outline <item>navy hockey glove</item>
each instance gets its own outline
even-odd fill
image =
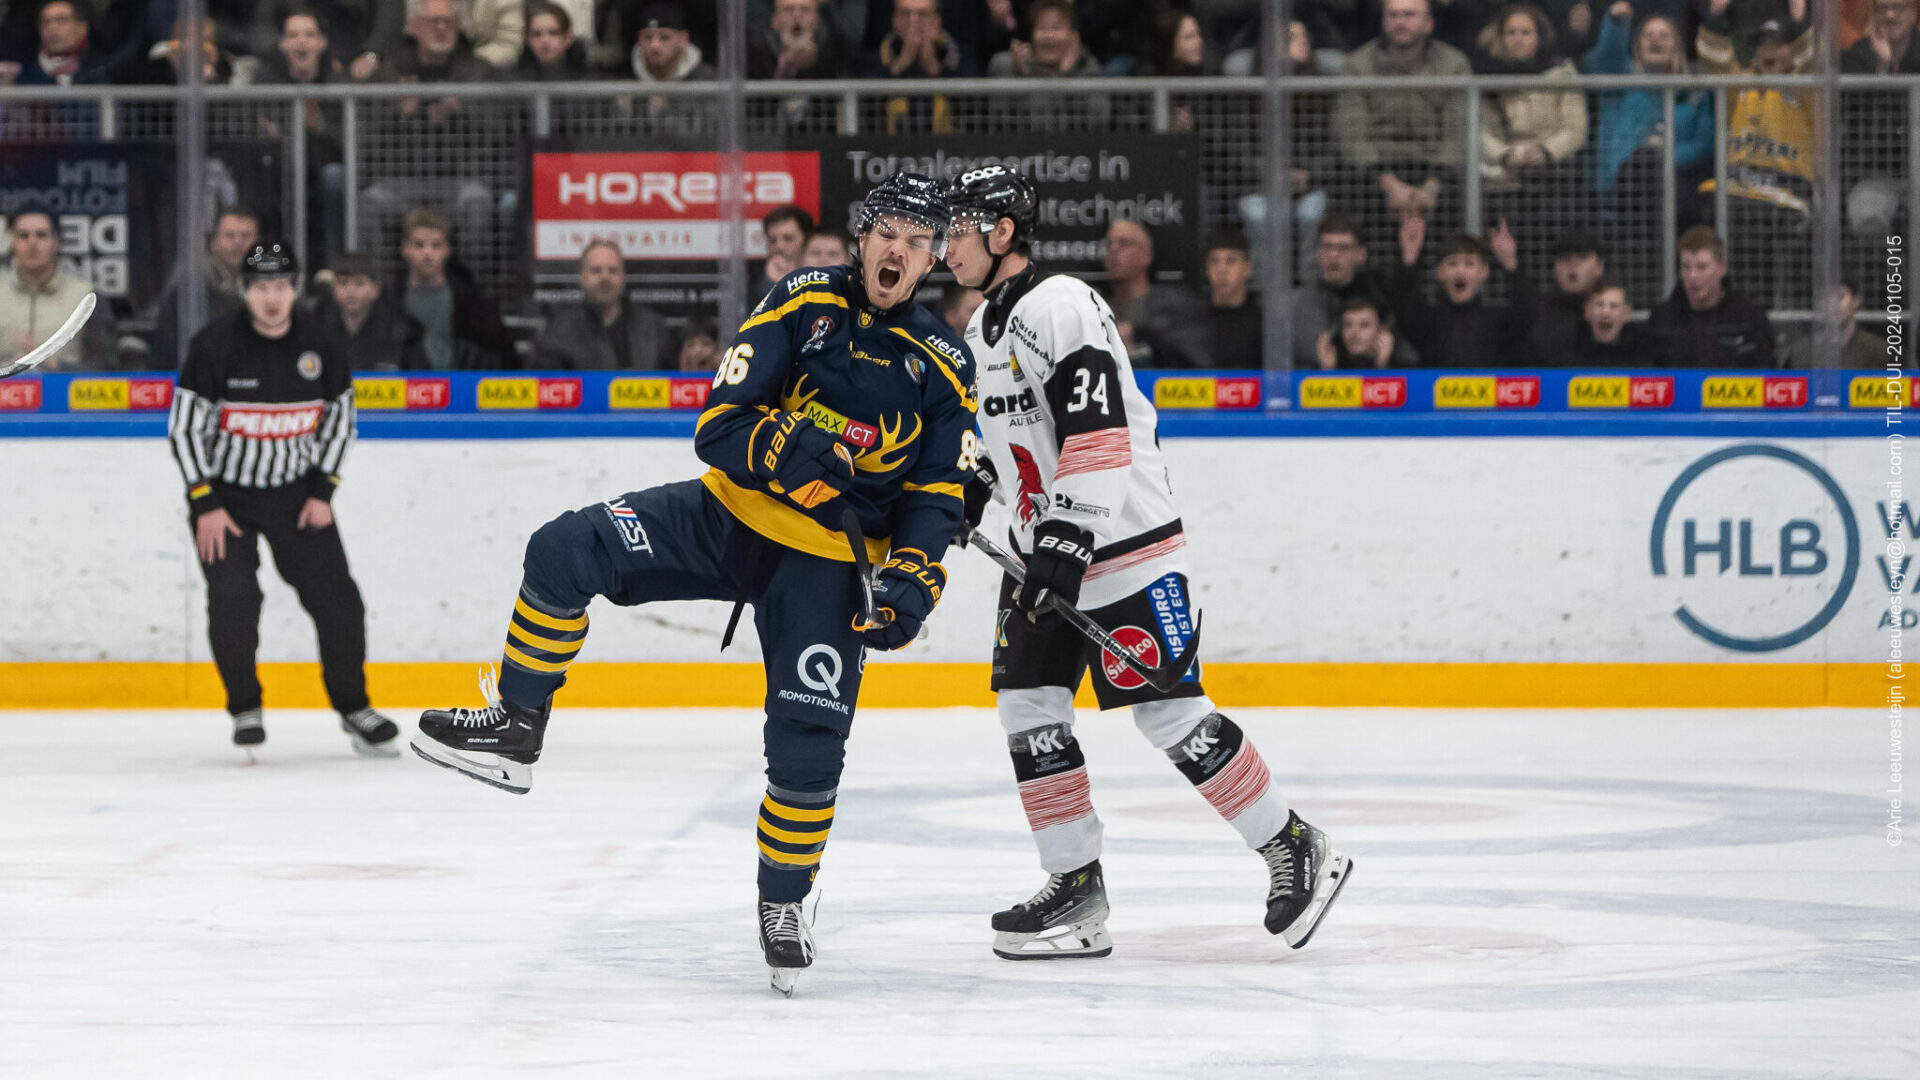
[[[854,469],[851,451],[835,435],[820,428],[802,414],[790,411],[771,411],[750,433],[748,447],[749,475],[767,482],[773,491],[784,494],[800,506],[811,509],[831,500],[853,484]]]
[[[1026,578],[1013,597],[1015,609],[1026,614],[1033,622],[1049,596],[1068,605],[1077,604],[1084,575],[1092,560],[1092,534],[1065,521],[1047,520],[1034,529],[1034,551],[1026,558]]]
[[[970,532],[979,527],[988,504],[993,500],[998,479],[997,470],[992,461],[983,452],[978,456],[976,470],[966,482],[963,491],[965,531],[955,538],[961,546],[965,546]]]
[[[865,624],[862,616],[856,615],[855,625],[869,645],[884,650],[896,650],[915,640],[922,624],[937,604],[947,579],[946,572],[941,564],[928,560],[923,552],[910,548],[894,549],[889,561],[879,572],[874,588],[874,606],[883,619],[890,610],[892,619],[877,626]]]

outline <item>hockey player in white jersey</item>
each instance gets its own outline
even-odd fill
[[[1085,639],[1049,608],[1048,596],[1083,609],[1151,667],[1181,656],[1195,630],[1184,556],[1186,541],[1157,437],[1157,414],[1138,388],[1109,307],[1087,284],[1065,275],[1040,276],[1028,256],[1038,197],[1029,180],[1002,167],[991,166],[964,174],[948,189],[954,215],[946,259],[960,284],[986,291],[964,334],[977,369],[978,421],[992,466],[969,494],[969,518],[976,523],[991,485],[1013,509],[1012,541],[1025,565],[1026,585],[1002,580],[991,676],[1022,802],[1049,879],[1032,899],[993,915],[994,953],[1011,960],[1106,956],[1113,950],[1103,922],[1108,912],[1100,862],[1102,831],[1074,726],[1073,693],[1091,664],[1100,708],[1132,707],[1135,724],[1264,859],[1270,878],[1264,925],[1295,948],[1305,945],[1350,874],[1351,862],[1287,806],[1253,743],[1205,696],[1196,664],[1171,693],[1163,693]]]

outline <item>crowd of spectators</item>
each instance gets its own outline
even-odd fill
[[[1813,94],[1761,86],[1728,94],[1725,131],[1716,131],[1712,95],[1682,90],[1671,101],[1650,88],[1584,92],[1569,82],[1576,74],[1797,73],[1813,69],[1808,0],[1296,0],[1286,32],[1264,40],[1261,0],[750,0],[747,76],[771,80],[867,79],[913,83],[883,102],[886,131],[953,132],[956,111],[940,80],[976,76],[1030,79],[1258,74],[1282,58],[1293,74],[1369,77],[1371,89],[1294,96],[1290,184],[1301,259],[1291,300],[1296,367],[1539,363],[1590,357],[1674,363],[1772,364],[1778,345],[1764,313],[1804,285],[1819,142]],[[177,83],[191,61],[207,84],[460,83],[618,79],[635,85],[611,107],[668,125],[710,122],[712,104],[662,89],[716,77],[717,5],[673,0],[206,0],[203,24],[187,26],[173,0],[0,0],[0,84]],[[481,122],[455,95],[424,90],[391,104],[422,166],[402,175],[376,175],[358,195],[377,250],[373,261],[345,253],[342,118],[336,103],[306,103],[308,244],[325,273],[317,302],[373,368],[676,367],[720,341],[630,301],[624,262],[609,242],[580,253],[580,298],[543,311],[544,329],[519,345],[454,251],[462,240],[513,228],[512,198],[459,168],[460,149]],[[1155,239],[1147,225],[1117,220],[1107,234],[1105,292],[1141,365],[1259,367],[1264,222],[1241,206],[1246,221],[1207,237],[1203,280],[1179,289],[1153,277]],[[1907,95],[1896,90],[1847,113],[1842,138],[1868,166],[1843,176],[1845,225],[1862,238],[1906,227]],[[1920,73],[1914,0],[1839,0],[1836,31],[1844,73]],[[796,266],[845,261],[847,238],[792,207],[768,218],[755,296]],[[237,258],[261,233],[261,220],[237,207],[219,217],[208,245],[203,309],[214,315],[234,305]],[[1034,90],[996,103],[996,125],[1105,124],[1116,106],[1102,96]],[[1468,147],[1466,97],[1395,85],[1403,76],[1531,76],[1538,87],[1485,92],[1477,147]],[[1679,283],[1642,326],[1623,282],[1655,280],[1666,228],[1681,233]],[[1862,296],[1851,286],[1815,304],[1851,355],[1869,356],[1873,343],[1837,322]],[[48,289],[17,229],[4,303]],[[1706,230],[1717,139],[1728,159],[1728,236]],[[172,361],[175,283],[155,310],[153,365]],[[1477,169],[1486,235],[1463,233],[1467,168]],[[1670,154],[1681,204],[1676,222],[1660,212]],[[1177,131],[1194,126],[1192,98],[1175,94],[1169,121]],[[780,105],[797,121],[823,107],[802,94]],[[265,136],[282,135],[283,111],[260,121]],[[380,282],[397,251],[402,273]],[[1388,237],[1398,250],[1368,255]]]

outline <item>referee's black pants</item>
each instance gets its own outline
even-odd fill
[[[208,615],[211,652],[225,687],[229,714],[262,707],[262,689],[255,669],[263,595],[258,582],[258,539],[263,536],[272,550],[275,566],[313,619],[317,630],[323,681],[333,708],[344,715],[369,706],[365,677],[365,608],[359,591],[351,576],[337,525],[315,530],[295,527],[308,493],[299,483],[282,488],[255,490],[220,485],[217,493],[242,535],[226,537],[226,556],[212,564],[201,563],[208,587]]]

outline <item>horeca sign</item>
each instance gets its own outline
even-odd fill
[[[820,211],[820,155],[816,152],[754,152],[743,154],[744,171],[736,174],[726,167],[723,155],[711,152],[536,152],[531,165],[534,257],[540,260],[574,260],[589,241],[602,238],[617,244],[628,260],[712,260],[722,257],[722,207],[736,185],[746,229],[747,256],[758,258],[766,253],[759,219],[777,207],[796,204],[818,218]]]

